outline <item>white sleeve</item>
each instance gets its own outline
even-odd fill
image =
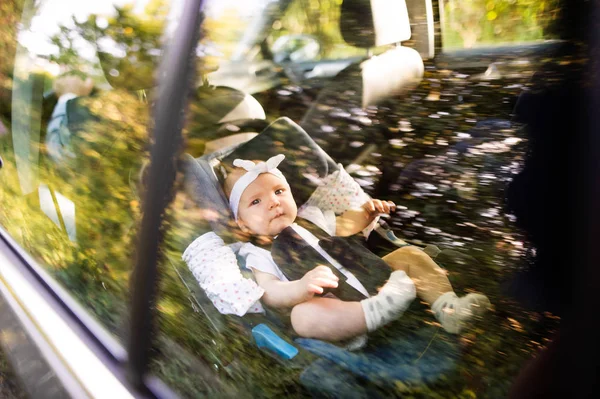
[[[332,210],[337,216],[349,209],[359,209],[369,198],[360,185],[346,172],[341,164],[338,164],[338,170],[322,179],[322,183],[314,192],[303,206],[315,206],[324,211]]]
[[[269,251],[262,248],[257,247],[250,243],[245,243],[239,251],[239,255],[245,259],[246,268],[253,269],[276,276],[280,281],[289,281],[281,271],[273,259]]]
[[[231,248],[226,245],[215,233],[211,232],[203,235],[192,242],[185,251],[182,256],[199,285],[204,291],[215,307],[223,314],[234,314],[241,316],[247,313],[260,313],[264,312],[259,300],[265,291],[252,280],[244,278],[239,269],[236,256]]]

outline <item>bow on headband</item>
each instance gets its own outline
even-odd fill
[[[233,187],[230,195],[229,202],[230,208],[237,223],[238,218],[238,210],[241,197],[246,188],[262,173],[271,173],[287,183],[286,179],[281,172],[277,169],[278,165],[286,158],[283,154],[279,154],[272,157],[265,162],[254,163],[253,161],[238,159],[234,160],[233,165],[245,169],[247,172],[239,178]]]
[[[269,172],[274,169],[276,169],[279,165],[285,158],[284,154],[279,154],[272,157],[265,162],[260,162],[256,164],[252,161],[239,159],[234,159],[233,165],[244,169],[249,172],[260,174]]]

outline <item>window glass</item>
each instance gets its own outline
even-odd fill
[[[222,2],[207,2],[204,7],[205,19],[203,23],[203,37],[200,49],[202,53],[205,65],[208,64],[208,67],[219,68],[218,60],[227,60],[233,57],[239,57],[240,54],[249,49],[244,45],[246,36],[252,40],[251,34],[252,28],[256,23],[254,11],[258,6],[266,12],[268,11],[269,0],[256,0],[249,3],[245,6],[241,6],[228,1]],[[251,46],[256,43],[250,43]]]
[[[559,0],[468,0],[464,1],[454,0],[442,0],[440,4],[442,39],[444,49],[455,49],[516,44],[553,39],[557,38],[549,26],[556,20],[559,9]]]
[[[325,0],[311,1],[307,0],[292,2],[282,17],[273,22],[273,30],[268,42],[273,46],[285,36],[297,36],[306,35],[313,38],[319,45],[318,59],[339,59],[351,57],[362,56],[366,55],[366,50],[348,45],[344,41],[340,32],[340,12],[341,0]],[[289,47],[294,44],[292,39]]]
[[[153,100],[155,73],[164,40],[172,30],[170,22],[178,10],[164,1],[100,1],[92,2],[47,0],[35,2],[13,2],[22,5],[8,14],[15,21],[1,24],[0,47],[9,49],[0,70],[1,87],[0,106],[0,137],[4,164],[0,186],[0,225],[87,309],[111,332],[121,339],[126,331],[128,300],[128,281],[134,256],[135,238],[140,215],[140,177],[147,159],[149,111]]]
[[[272,396],[316,394],[378,396],[504,397],[526,362],[551,341],[561,318],[553,313],[515,300],[509,288],[516,273],[526,270],[536,255],[536,247],[504,201],[512,181],[525,167],[528,132],[512,118],[516,99],[534,83],[529,80],[539,64],[515,61],[518,68],[498,69],[502,76],[490,78],[479,69],[457,69],[425,62],[419,82],[364,108],[360,67],[337,77],[323,75],[318,89],[309,74],[295,74],[291,85],[289,71],[278,69],[261,46],[270,45],[286,35],[314,35],[331,47],[310,68],[330,66],[330,58],[351,56],[337,50],[337,33],[324,28],[340,16],[323,2],[214,2],[207,2],[205,36],[198,52],[200,65],[217,60],[218,70],[206,75],[191,98],[184,132],[186,141],[175,198],[169,211],[158,304],[160,333],[152,369],[169,376],[173,387],[184,396],[218,391]],[[438,267],[433,274],[446,275],[458,298],[479,292],[489,299],[492,309],[468,323],[458,335],[443,320],[446,313],[453,314],[458,305],[443,301],[432,308],[424,297],[414,300],[399,318],[369,336],[367,347],[347,352],[345,342],[330,345],[326,340],[304,341],[290,325],[290,307],[280,311],[256,287],[269,288],[247,267],[257,260],[247,251],[247,243],[270,250],[270,245],[249,234],[231,219],[222,191],[233,159],[266,160],[280,151],[287,155],[281,165],[298,205],[310,203],[341,216],[344,210],[360,208],[368,197],[393,201],[397,210],[369,238],[368,247],[380,258],[395,251],[402,242],[394,240],[388,229],[401,241],[423,249]],[[259,347],[271,335],[258,326],[265,325],[300,351],[291,361]],[[498,18],[489,21],[498,32],[497,43],[514,41],[513,31],[495,23]],[[358,280],[371,287],[385,284],[385,279],[363,276]],[[469,3],[481,15],[489,11],[486,4]],[[333,159],[325,164],[316,143]],[[338,324],[317,319],[317,328]],[[545,54],[548,65],[563,61]],[[220,50],[216,57],[209,53],[210,45]],[[300,128],[286,120],[276,120],[280,116],[290,117]],[[334,172],[338,161],[347,173]],[[303,262],[287,262],[300,270]],[[475,307],[488,307],[483,298]]]
[[[335,0],[301,1],[269,1],[257,0],[245,6],[232,5],[228,2],[213,4],[209,2],[206,7],[205,34],[201,48],[205,58],[203,72],[208,74],[207,78],[213,84],[230,86],[252,94],[261,92],[274,86],[273,82],[292,84],[298,79],[311,78],[314,85],[320,86],[319,78],[333,76],[343,69],[354,59],[358,59],[366,55],[366,49],[354,47],[345,43],[341,35],[339,22],[341,1]],[[331,60],[329,65],[321,65],[314,70],[313,62]],[[258,19],[252,12],[256,7],[260,7],[263,14]],[[313,93],[306,93],[310,98]]]
[[[365,55],[367,51],[346,44],[341,36],[339,23],[341,0],[293,1],[278,1],[256,0],[245,6],[234,5],[230,2],[214,3],[209,2],[206,6],[206,19],[204,25],[207,36],[204,41],[209,56],[220,56],[224,59],[238,58],[243,54],[254,57],[259,56],[261,41],[266,39],[266,45],[272,50],[284,50],[283,42],[289,42],[288,50],[295,45],[307,44],[300,39],[311,40],[317,43],[314,59],[338,59]],[[256,19],[253,10],[260,6],[264,13],[263,18]],[[283,37],[291,40],[278,40]]]
[[[536,83],[507,67],[499,77],[432,64],[404,65],[421,78],[400,90],[379,94],[379,103],[364,105],[364,82],[361,68],[333,79],[348,64],[329,61],[365,54],[343,46],[339,36],[339,1],[206,1],[204,35],[195,55],[201,72],[192,86],[173,201],[166,213],[151,370],[182,396],[344,396],[504,397],[528,360],[551,342],[561,319],[551,309],[516,300],[507,286],[536,260],[538,247],[505,203],[512,182],[526,167],[528,132],[511,118],[516,98]],[[178,20],[179,2],[72,2],[71,6],[49,0],[25,8],[19,18],[0,28],[0,47],[16,55],[0,66],[0,142],[5,166],[0,170],[0,224],[114,334],[123,338],[126,322],[129,277],[146,176],[156,66],[166,37],[173,33]],[[481,15],[495,36],[454,33],[460,46],[545,39],[545,13],[551,2],[466,2],[464,8],[451,8],[452,2],[443,2],[443,28],[451,13],[468,16],[456,28],[480,25]],[[259,196],[242,203],[238,222],[230,215],[226,182],[235,173],[230,166],[236,158],[264,161],[281,152],[287,156],[278,166],[291,186],[267,186],[282,179],[276,172],[263,184],[276,199]],[[345,311],[332,319],[315,303],[316,308],[294,307],[310,301],[309,285],[298,283],[321,261],[353,283],[332,296],[347,296]],[[305,205],[303,218],[314,237],[299,232],[307,256],[287,252],[294,241],[277,256],[272,237],[290,237],[280,226],[291,221],[295,205]],[[312,64],[283,69],[272,50],[280,39],[285,51],[320,45]],[[372,220],[364,211],[369,197],[395,202],[395,210],[378,203],[376,213],[391,213],[365,240],[360,230],[348,228]],[[392,267],[405,271],[419,287],[418,298],[404,306],[397,292],[410,296],[411,281],[394,276],[395,286],[387,286]],[[549,70],[554,63],[568,69],[576,63],[538,55]],[[352,340],[298,338],[319,336],[325,328]],[[369,78],[395,74],[394,64],[370,71]],[[358,233],[351,242],[327,236],[350,231]],[[351,261],[379,262],[368,270],[360,264],[348,275]],[[429,265],[431,273],[415,275],[413,270]],[[561,84],[560,73],[552,74],[552,84]],[[315,71],[321,71],[319,86],[314,86]],[[514,13],[507,17],[499,11],[504,7]],[[525,64],[530,73],[537,63]]]
[[[12,399],[27,398],[24,388],[20,384],[14,372],[9,363],[8,358],[0,346],[0,396],[4,398]]]

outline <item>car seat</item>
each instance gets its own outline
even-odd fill
[[[222,148],[248,141],[261,131],[268,125],[264,110],[257,100],[252,96],[239,90],[224,86],[212,86],[204,83],[194,93],[190,101],[188,123],[186,127],[187,151],[196,156],[217,151]]]
[[[365,382],[388,388],[395,385],[395,381],[401,381],[405,384],[420,384],[434,381],[451,368],[458,354],[455,337],[437,333],[438,327],[407,323],[400,320],[403,331],[398,339],[387,330],[376,334],[377,338],[359,353],[351,353],[343,348],[318,340],[297,338],[292,331],[267,312],[267,315],[248,315],[238,319],[243,328],[252,330],[258,343],[285,355],[286,349],[281,350],[281,335],[288,341],[295,338],[294,345],[302,352],[309,352],[318,356],[319,360],[308,365],[301,377],[302,383],[310,389],[323,389],[323,378],[331,390],[339,386],[339,381],[354,381],[358,387]],[[286,154],[286,160],[280,166],[294,192],[296,201],[301,205],[315,189],[318,180],[337,170],[338,166],[308,135],[304,130],[287,118],[280,118],[257,136],[246,143],[197,158],[186,155],[184,161],[186,191],[202,209],[209,210],[214,217],[209,221],[212,229],[228,243],[235,242],[237,226],[234,222],[218,178],[220,162],[232,162],[234,158],[255,159],[258,153],[264,159],[279,153]],[[275,328],[280,334],[279,338],[265,329],[264,325]],[[180,266],[179,274],[190,274]],[[207,300],[203,298],[205,306],[211,307]],[[187,286],[195,286],[190,278]],[[219,318],[211,308],[211,316]]]

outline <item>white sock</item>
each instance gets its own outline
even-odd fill
[[[378,295],[371,297],[360,302],[364,312],[368,332],[371,332],[388,323],[398,318],[409,306],[416,296],[416,289],[412,280],[408,277],[404,271],[396,271],[390,274],[389,280],[379,291]]]
[[[436,318],[447,332],[457,334],[471,321],[475,318],[484,314],[491,306],[489,299],[485,295],[472,293],[460,298],[453,292],[447,292],[439,297],[434,303],[431,308]]]

